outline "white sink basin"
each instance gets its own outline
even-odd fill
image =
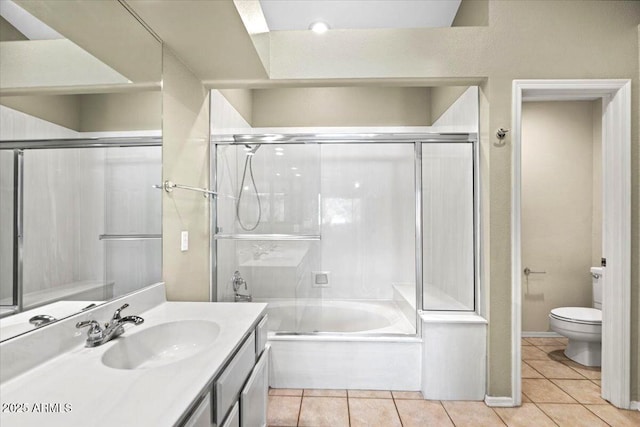
[[[119,369],[147,369],[167,365],[195,355],[213,344],[220,332],[219,324],[210,321],[190,320],[186,320],[160,324],[129,335],[117,338],[117,343],[102,355],[102,363],[109,367]]]

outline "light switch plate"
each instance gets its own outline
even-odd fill
[[[188,238],[188,231],[182,231],[181,234],[181,251],[183,251],[183,252],[188,250],[188,243],[189,245]]]

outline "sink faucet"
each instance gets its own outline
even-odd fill
[[[247,284],[245,280],[241,276],[239,271],[235,271],[232,278],[232,282],[234,293],[234,302],[251,302],[253,297],[249,294],[242,294],[238,291],[244,284],[244,289],[247,290]]]
[[[121,317],[120,315],[121,311],[128,307],[130,304],[125,304],[115,311],[110,322],[105,323],[104,330],[96,320],[87,320],[76,323],[76,328],[89,327],[87,336],[86,347],[94,347],[99,346],[115,338],[124,333],[124,329],[123,325],[127,323],[138,325],[144,322],[144,319],[138,316],[131,316]]]

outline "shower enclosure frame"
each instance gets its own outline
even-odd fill
[[[13,199],[13,261],[12,306],[3,306],[10,310],[6,315],[21,313],[24,309],[23,296],[23,258],[24,192],[24,150],[51,149],[94,148],[162,146],[162,137],[108,137],[106,138],[58,139],[14,140],[6,140],[0,141],[0,151],[12,151],[14,156],[13,168],[13,180],[14,184]],[[102,235],[99,240],[115,240],[115,236]],[[120,236],[119,240],[132,239],[132,236]],[[142,238],[148,239],[154,237],[147,236]]]
[[[473,272],[474,309],[463,311],[481,314],[480,259],[480,202],[478,197],[480,186],[478,138],[475,133],[419,133],[335,134],[293,134],[246,134],[212,135],[210,139],[210,181],[212,191],[218,191],[217,172],[217,149],[219,145],[233,145],[237,146],[254,144],[277,145],[304,144],[362,144],[367,143],[414,144],[414,188],[415,210],[415,268],[416,292],[415,334],[375,334],[375,336],[393,336],[420,337],[422,330],[420,312],[424,311],[423,300],[423,242],[422,205],[423,201],[422,174],[422,144],[427,143],[472,143],[473,239]],[[211,199],[210,230],[210,301],[215,302],[218,294],[217,271],[217,241],[220,237],[241,240],[259,240],[250,235],[217,235],[217,197]],[[255,236],[270,240],[320,240],[318,236],[271,235],[261,234]],[[337,332],[282,332],[277,335],[345,335]],[[428,310],[435,312],[459,312],[464,310]]]

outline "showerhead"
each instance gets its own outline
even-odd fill
[[[248,150],[247,155],[252,156],[256,153],[261,146],[261,144],[257,144],[253,147],[252,147],[249,145],[245,144],[245,147],[250,150]]]

